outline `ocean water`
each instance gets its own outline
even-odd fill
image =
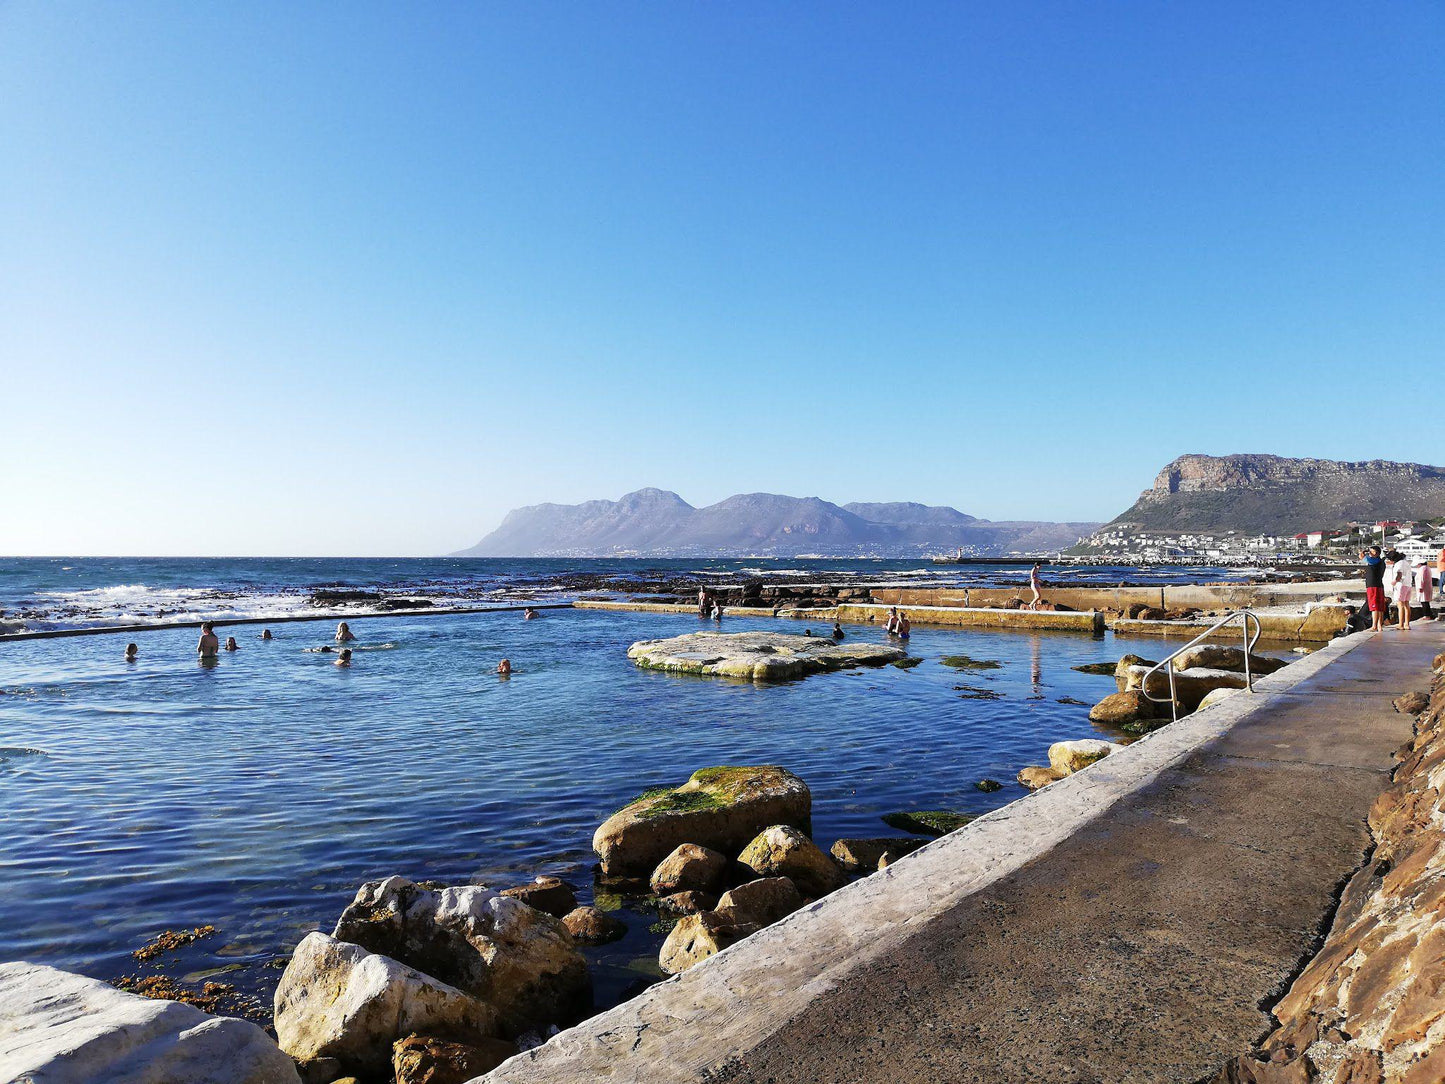
[[[896,835],[879,820],[889,810],[945,808],[980,813],[1023,796],[1012,776],[1058,740],[1095,735],[1085,707],[1114,689],[1110,679],[1076,673],[1071,666],[1158,651],[1159,643],[1077,635],[916,629],[911,645],[920,666],[839,672],[772,687],[639,670],[624,655],[632,641],[693,631],[696,617],[555,610],[530,623],[514,613],[371,619],[350,670],[311,650],[331,635],[331,621],[286,623],[264,644],[253,626],[240,630],[241,650],[204,665],[194,657],[194,629],[146,633],[137,663],[122,661],[123,638],[109,635],[0,644],[0,958],[35,960],[105,978],[160,971],[186,981],[217,976],[268,1002],[286,955],[306,931],[330,928],[361,882],[389,875],[506,887],[551,872],[574,884],[583,903],[594,899],[590,835],[605,817],[649,786],[680,783],[695,769],[718,764],[777,763],[797,772],[813,789],[815,838],[825,849],[839,836]],[[622,942],[588,951],[600,1008],[657,979],[655,956],[665,930],[646,906],[627,903],[620,912],[630,930]],[[145,966],[129,955],[162,929],[217,926],[217,935]],[[957,671],[940,658],[962,653],[1001,663],[997,670]],[[737,618],[726,628],[803,631],[796,623]],[[503,655],[518,669],[508,681],[492,673]],[[985,776],[1005,783],[994,795],[973,787]],[[860,625],[849,636],[877,639],[877,629]]]
[[[342,612],[310,605],[309,593],[320,585],[359,588],[451,605],[505,601],[562,599],[590,592],[634,594],[650,582],[724,582],[755,576],[778,582],[807,582],[831,577],[865,582],[922,582],[943,585],[1022,584],[1027,578],[1028,561],[944,566],[918,560],[538,559],[445,558],[413,559],[264,558],[0,558],[0,620],[36,630],[167,620],[275,617]],[[1191,567],[1049,566],[1046,581],[1074,585],[1117,582],[1180,583],[1247,578],[1249,571]]]

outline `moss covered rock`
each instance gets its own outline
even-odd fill
[[[1051,768],[1064,775],[1072,774],[1124,748],[1119,744],[1098,739],[1080,739],[1054,743],[1048,749],[1048,757]]]
[[[593,844],[605,874],[649,875],[663,859],[681,844],[696,844],[734,855],[766,827],[780,823],[808,831],[810,827],[811,795],[804,781],[778,766],[728,766],[701,769],[680,787],[651,790],[607,819],[594,834]]]
[[[795,828],[785,825],[773,825],[760,832],[742,851],[738,860],[764,878],[788,877],[805,897],[817,899],[841,887],[846,878],[842,870],[832,858],[823,852],[804,834]]]
[[[976,816],[949,810],[927,810],[887,813],[881,818],[887,825],[898,830],[935,837],[944,835],[971,822]]]

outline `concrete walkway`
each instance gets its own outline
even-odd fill
[[[1263,1036],[1273,1024],[1266,1007],[1281,994],[1329,923],[1339,886],[1363,861],[1370,843],[1364,817],[1394,767],[1391,754],[1411,733],[1411,719],[1393,712],[1393,697],[1428,684],[1429,660],[1445,646],[1445,628],[1430,623],[1403,634],[1351,637],[1263,681],[1264,695],[1239,697],[1166,728],[1121,754],[997,812],[736,946],[692,971],[505,1064],[486,1079],[500,1081],[624,1080],[745,1084],[812,1082],[1195,1082]]]
[[[932,922],[888,959],[866,968],[714,1078],[718,1081],[1045,1081],[1056,1082],[1197,1081],[1229,1056],[1244,1052],[1273,1025],[1263,1008],[1281,994],[1332,915],[1337,889],[1362,861],[1370,842],[1364,818],[1393,766],[1391,752],[1410,736],[1412,720],[1393,711],[1391,699],[1410,688],[1426,688],[1429,662],[1445,640],[1445,630],[1423,623],[1407,634],[1377,635],[1155,780],[1059,847]]]

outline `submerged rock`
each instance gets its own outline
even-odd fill
[[[722,883],[730,864],[729,858],[720,852],[691,843],[680,845],[664,858],[651,875],[650,886],[655,895],[664,896],[687,890],[712,891]]]
[[[634,642],[627,655],[640,667],[677,672],[741,678],[764,682],[794,679],[814,673],[863,666],[879,666],[908,658],[905,650],[888,644],[838,643],[827,637],[764,632],[725,633],[701,632],[666,639]]]
[[[334,936],[390,957],[486,1001],[495,1008],[505,1033],[511,1036],[529,1028],[574,1019],[590,1005],[590,982],[584,960],[559,920],[524,903],[481,886],[425,889],[400,876],[364,885],[337,924]]]
[[[567,914],[577,907],[577,901],[571,888],[554,876],[539,876],[531,883],[502,890],[501,895],[519,900],[529,906],[558,918]]]
[[[1064,778],[1066,773],[1057,770],[1051,767],[1029,766],[1021,770],[1016,777],[1017,782],[1030,790],[1038,790],[1052,782]]]
[[[866,872],[877,869],[879,860],[886,852],[899,857],[914,851],[932,841],[928,838],[890,837],[862,839],[840,839],[832,845],[831,854],[843,869],[850,873]]]
[[[617,940],[626,934],[627,927],[621,920],[595,907],[585,906],[576,908],[562,918],[563,925],[576,941],[588,944],[602,944]]]
[[[767,877],[748,882],[724,893],[717,906],[717,910],[731,912],[741,922],[765,926],[777,921],[803,906],[803,899],[794,882],[789,877]]]
[[[0,964],[0,1076],[7,1080],[55,1084],[89,1084],[100,1081],[134,1084],[175,1081],[190,1084],[300,1084],[292,1060],[255,1024],[232,1018],[211,1016],[192,1006],[125,993],[104,982],[41,965],[13,961]]]
[[[887,813],[881,817],[884,823],[897,830],[937,837],[947,834],[973,821],[977,816],[949,810],[928,810]]]
[[[742,921],[735,912],[714,910],[685,916],[673,927],[659,953],[659,966],[667,974],[679,974],[758,930],[759,925]]]
[[[474,1041],[494,1034],[498,1017],[492,1005],[389,957],[317,932],[304,937],[282,976],[275,995],[275,1026],[281,1048],[297,1060],[335,1058],[348,1070],[364,1076],[390,1073],[394,1042],[416,1031]]]
[[[661,860],[682,844],[693,843],[734,855],[766,826],[783,823],[806,830],[810,827],[811,795],[804,781],[779,766],[717,767],[696,771],[683,786],[649,792],[608,818],[594,834],[593,844],[605,874],[650,874]]]
[[[989,793],[997,792],[1002,789],[1002,785],[999,781],[989,778],[984,778],[975,782],[974,787],[982,792]]]
[[[846,879],[842,869],[804,834],[791,826],[774,824],[757,835],[739,855],[739,861],[753,870],[762,878],[785,877],[790,879],[805,896],[816,899],[840,888]]]
[[[1117,664],[1109,662],[1100,662],[1075,666],[1070,669],[1081,673],[1104,676],[1112,676],[1115,672]]]
[[[1048,756],[1050,767],[1055,771],[1065,775],[1074,773],[1124,748],[1119,744],[1098,739],[1079,739],[1070,741],[1057,742],[1049,747]]]
[[[463,1084],[489,1071],[518,1052],[516,1045],[502,1039],[485,1039],[472,1043],[457,1042],[426,1035],[413,1034],[394,1043],[392,1061],[395,1084]]]

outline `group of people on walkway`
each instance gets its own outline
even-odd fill
[[[1395,627],[1402,632],[1411,628],[1411,608],[1418,603],[1425,619],[1434,620],[1432,604],[1436,591],[1436,577],[1445,585],[1445,546],[1441,550],[1432,567],[1429,563],[1416,564],[1398,550],[1383,552],[1380,545],[1372,545],[1360,553],[1363,564],[1367,606],[1371,619],[1371,631],[1383,631],[1391,603],[1396,606],[1398,613]]]

